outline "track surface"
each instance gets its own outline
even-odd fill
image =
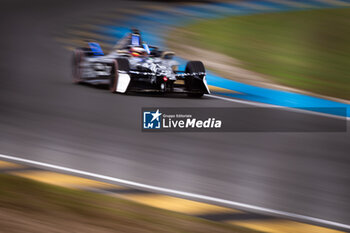
[[[344,133],[153,133],[142,133],[140,129],[140,115],[141,107],[243,107],[247,105],[209,98],[197,99],[124,95],[114,95],[103,89],[75,85],[71,84],[70,66],[71,54],[52,39],[55,32],[64,30],[66,26],[93,13],[128,4],[112,0],[94,1],[59,1],[55,0],[15,1],[3,1],[1,9],[1,35],[0,92],[0,153],[14,155],[30,159],[88,171],[147,184],[196,193],[310,216],[350,224],[350,172],[350,133]],[[275,115],[282,117],[289,114],[283,110],[276,110]],[[245,117],[259,122],[259,115],[250,115]],[[300,120],[310,124],[307,116],[301,113]]]

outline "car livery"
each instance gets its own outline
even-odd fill
[[[75,83],[87,83],[95,85],[103,84],[108,85],[110,90],[115,93],[140,92],[184,93],[192,97],[200,97],[206,94],[210,94],[206,81],[206,75],[203,63],[199,61],[191,61],[187,62],[185,71],[178,71],[178,62],[172,59],[175,54],[170,51],[162,51],[157,47],[148,45],[142,41],[140,32],[134,28],[126,36],[119,40],[117,44],[113,47],[110,53],[105,55],[100,46],[97,42],[88,41],[86,46],[75,49],[73,53],[73,79]]]

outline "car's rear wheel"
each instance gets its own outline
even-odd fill
[[[188,73],[195,74],[197,75],[191,75],[186,77],[185,80],[185,84],[186,90],[190,93],[186,94],[190,97],[199,98],[203,96],[205,92],[204,90],[205,88],[203,82],[203,81],[205,70],[203,63],[200,61],[189,61],[186,66],[185,72]]]
[[[124,72],[128,73],[130,70],[130,65],[128,60],[124,58],[116,58],[113,64],[112,71],[110,79],[110,91],[114,94],[117,90],[119,74],[119,72]]]

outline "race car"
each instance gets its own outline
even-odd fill
[[[109,54],[105,55],[99,44],[93,41],[87,41],[85,46],[75,49],[73,53],[73,79],[74,83],[87,83],[95,85],[105,84],[109,86],[110,91],[114,93],[141,92],[183,93],[191,97],[201,97],[205,94],[210,94],[206,79],[206,73],[203,63],[199,61],[191,61],[187,62],[184,72],[177,69],[179,63],[173,59],[175,53],[168,51],[161,51],[158,47],[150,46],[142,41],[141,34],[137,29],[133,29],[118,41]]]

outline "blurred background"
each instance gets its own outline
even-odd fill
[[[245,1],[133,1],[114,0],[43,1],[6,1],[2,2],[0,26],[1,31],[0,94],[0,153],[37,161],[156,186],[214,197],[236,202],[323,219],[349,225],[350,137],[349,132],[305,133],[301,132],[257,133],[142,133],[140,127],[140,112],[142,107],[226,107],[230,108],[251,107],[250,101],[290,107],[349,107],[350,88],[349,1],[333,0],[313,0],[303,1],[281,0]],[[113,95],[103,88],[72,84],[71,65],[72,50],[87,39],[97,40],[106,53],[131,27],[139,28],[148,43],[175,51],[183,69],[186,60],[203,60],[208,72],[207,79],[214,96],[230,98],[230,101],[208,97],[197,99],[182,97],[142,95]],[[2,195],[17,197],[9,201],[3,196],[0,212],[4,217],[8,210],[20,212],[43,204],[18,208],[14,200],[26,198],[39,199],[36,195],[30,197],[13,195],[26,191],[9,186],[5,190],[13,190]],[[233,121],[251,121],[257,124],[267,124],[261,116],[252,114],[239,119],[233,117]],[[194,232],[205,232],[202,227],[191,225],[192,219],[185,223],[180,219],[178,224]],[[297,119],[300,124],[321,124],[318,119],[312,120],[301,113]],[[275,109],[274,118],[287,119],[291,116],[283,109]],[[12,184],[20,181],[2,179],[1,184]],[[50,198],[64,195],[57,191],[49,194]],[[15,175],[27,177],[30,170]],[[228,220],[240,224],[232,215]],[[161,232],[161,228],[153,229],[149,232]],[[211,232],[226,232],[214,228]],[[51,231],[54,224],[50,223],[47,227]],[[84,194],[72,193],[70,197]]]

